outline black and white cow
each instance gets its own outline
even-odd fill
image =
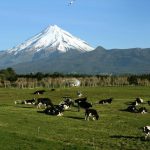
[[[39,95],[45,93],[43,92],[47,92],[44,90],[38,90],[36,91],[32,94],[36,94]]]
[[[138,111],[136,107],[137,106],[132,105],[130,106],[125,110],[129,112],[134,112],[134,113]]]
[[[45,108],[49,106],[53,107],[53,103],[52,103],[51,99],[47,98],[38,98],[36,103],[37,107],[37,108],[41,108],[43,105]]]
[[[148,112],[146,108],[144,107],[140,107],[142,108],[139,108],[138,112],[142,114],[144,114]]]
[[[33,104],[34,105],[36,101],[35,98],[34,99],[28,100],[24,100],[24,104]]]
[[[98,120],[99,118],[99,116],[96,110],[94,109],[86,109],[85,112],[85,120],[88,120],[89,122],[89,118],[92,118],[92,120]]]
[[[138,98],[137,97],[135,101],[139,104],[143,103],[145,101],[139,97]]]
[[[51,107],[47,107],[44,111],[44,113],[45,113],[49,115],[63,116],[61,115],[63,115],[62,111],[63,113],[63,107],[60,105],[55,105]]]
[[[100,100],[99,103],[100,104],[111,104],[113,99],[114,98],[107,98],[109,99]]]
[[[70,108],[73,103],[73,100],[69,98],[64,97],[62,97],[66,99],[60,103],[58,104],[62,106],[64,110],[66,110]]]
[[[88,109],[93,106],[92,105],[92,104],[88,102],[87,101],[87,97],[83,97],[85,98],[80,98],[75,100],[75,104],[76,102],[78,109],[78,113],[80,111],[80,107],[84,109]]]
[[[75,100],[75,104],[76,102],[78,105],[78,103],[87,101],[87,97],[82,97],[84,98],[79,98]]]
[[[142,100],[144,99],[138,98],[137,97],[135,101],[131,103],[131,105],[136,106],[137,106],[145,101]]]
[[[147,138],[150,137],[150,126],[146,126],[142,128],[144,129],[143,130],[145,134],[145,140],[149,139]]]
[[[92,105],[92,104],[88,102],[84,101],[82,101],[78,103],[78,113],[80,110],[80,108],[87,109],[88,109],[93,106]]]

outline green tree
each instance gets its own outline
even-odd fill
[[[0,70],[0,78],[3,80],[7,80],[11,82],[18,80],[17,79],[17,74],[15,72],[12,68],[8,68],[6,69]]]

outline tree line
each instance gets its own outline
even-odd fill
[[[11,68],[6,68],[8,69],[4,69],[0,70],[0,87],[10,87],[25,88],[29,88],[44,87],[49,88],[66,87],[71,86],[67,83],[72,79],[78,79],[80,82],[81,84],[79,85],[83,87],[88,86],[92,87],[101,86],[136,86],[150,86],[150,74],[132,75],[134,74],[116,75],[112,75],[106,74],[100,75],[96,75],[76,74],[64,74],[56,72],[52,74],[47,73],[43,73],[39,72],[34,74],[33,73],[29,74],[18,74]]]

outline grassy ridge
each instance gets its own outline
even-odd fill
[[[150,114],[136,114],[123,111],[121,110],[127,108],[129,102],[134,100],[137,97],[142,97],[145,101],[149,99],[150,95],[149,93],[150,87],[101,87],[97,88],[93,88],[75,88],[57,89],[53,92],[46,88],[46,93],[42,96],[36,96],[32,94],[36,89],[0,89],[0,149],[5,150],[19,150],[41,149],[48,150],[64,150],[62,149],[69,150],[97,149],[112,150],[122,149],[145,150],[150,149],[150,145],[149,141],[143,141],[142,138],[144,136],[140,128],[146,125],[150,125]],[[81,90],[84,95],[88,97],[89,101],[95,102],[101,99],[110,97],[114,97],[114,102],[110,105],[96,105],[92,106],[99,111],[100,117],[100,121],[90,121],[88,122],[84,120],[84,111],[78,112],[76,107],[72,108],[71,110],[65,111],[63,117],[51,116],[46,115],[42,113],[38,113],[36,108],[31,106],[21,105],[14,105],[14,100],[25,99],[29,99],[35,97],[47,97],[51,98],[54,104],[58,104],[62,99],[62,97],[68,95],[75,99],[77,90]],[[150,108],[147,104],[143,104],[148,110],[150,113]]]

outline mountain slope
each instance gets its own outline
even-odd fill
[[[102,47],[98,47],[98,48],[90,52],[83,53],[79,53],[75,55],[70,55],[69,53],[65,53],[62,55],[58,55],[54,57],[50,56],[44,59],[38,60],[39,61],[34,61],[31,63],[24,63],[13,66],[18,73],[45,72],[54,73],[52,72],[71,73],[84,73],[88,74],[109,73],[115,73],[113,74],[120,73],[149,73],[150,71],[149,67],[150,65],[150,60],[149,62],[150,54],[150,49],[123,49],[125,50],[120,49],[106,50]]]
[[[94,50],[92,49],[95,49],[90,46],[84,41],[80,40],[80,39],[75,37],[68,32],[65,31],[58,27],[59,26],[53,25],[55,26],[50,26],[43,31],[38,34],[30,39],[28,40],[24,43],[18,46],[7,51],[9,53],[14,53],[15,55],[22,51],[31,51],[38,52],[42,50],[43,49],[47,49],[47,50],[52,52],[56,50],[60,51],[61,52],[65,52],[69,50],[70,49],[76,49],[79,51],[84,52]]]

